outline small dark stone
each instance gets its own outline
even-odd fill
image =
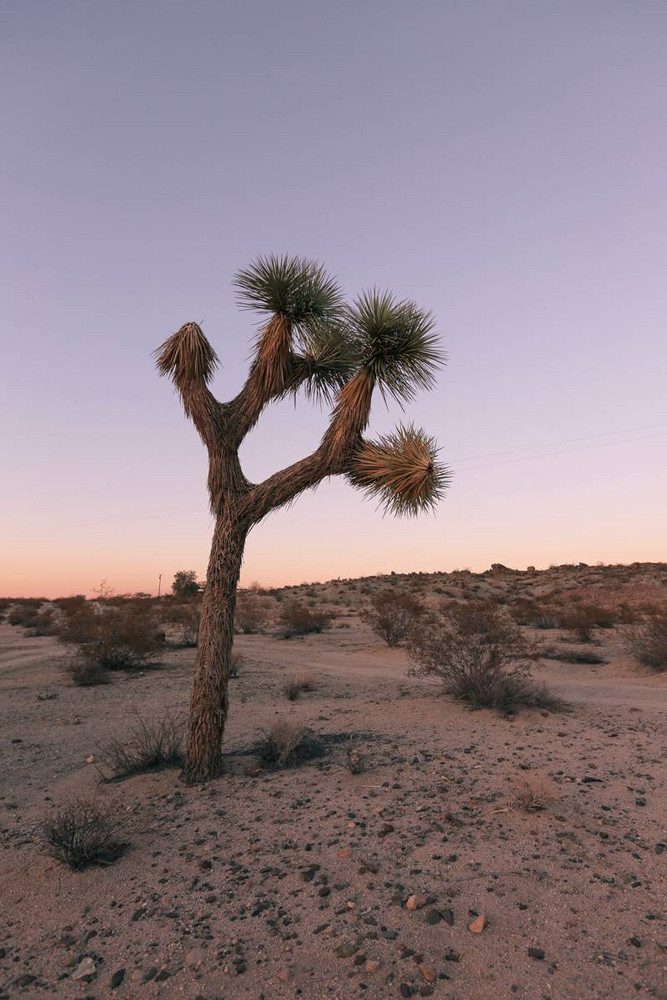
[[[431,909],[426,912],[425,919],[426,923],[430,925],[437,925],[442,919],[441,913],[435,909]]]
[[[545,956],[544,950],[540,948],[530,947],[528,949],[528,955],[533,958],[537,960],[543,960]]]
[[[399,988],[400,996],[403,998],[410,998],[413,994],[413,990],[409,983],[401,983]]]
[[[164,981],[170,977],[170,973],[167,969],[162,969],[155,977],[155,981],[158,982]]]
[[[630,944],[639,949],[642,945],[641,939],[636,936],[632,936],[629,940]]]
[[[121,985],[124,980],[126,971],[125,968],[122,968],[113,973],[110,981],[110,985],[112,989],[114,989]]]

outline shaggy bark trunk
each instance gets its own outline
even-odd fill
[[[222,769],[222,741],[228,706],[228,685],[230,673],[237,583],[239,578],[247,529],[239,525],[231,509],[217,516],[213,537],[206,580],[191,694],[184,776],[189,783],[203,782],[219,776]]]

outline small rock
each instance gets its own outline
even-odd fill
[[[441,913],[435,909],[431,909],[426,912],[425,916],[425,920],[427,924],[432,925],[437,925],[442,919]]]
[[[94,755],[90,754],[86,759],[86,762],[90,764],[94,763],[95,759]]]
[[[71,976],[72,980],[77,981],[87,976],[91,976],[95,974],[96,970],[94,960],[87,955],[79,964]]]
[[[419,909],[425,905],[427,901],[426,897],[422,895],[415,894],[410,896],[407,900],[405,905],[407,910],[412,911]]]
[[[380,967],[380,962],[376,960],[367,960],[365,964],[365,971],[368,973],[372,973],[377,972]]]
[[[437,977],[435,970],[429,965],[424,964],[419,967],[419,971],[423,978],[426,982],[430,983],[435,981]]]
[[[122,968],[113,973],[110,981],[110,985],[111,989],[115,989],[123,983],[125,976],[126,972],[125,968]]]
[[[401,983],[399,988],[400,996],[403,998],[409,998],[413,995],[413,991],[411,986],[407,983]]]
[[[545,956],[544,950],[540,948],[530,947],[528,949],[528,955],[533,958],[537,960],[543,960]]]
[[[486,926],[486,916],[482,914],[473,921],[468,925],[470,931],[475,934],[481,934]]]

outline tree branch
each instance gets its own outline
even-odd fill
[[[227,404],[231,417],[229,424],[230,433],[234,434],[234,443],[237,448],[257,422],[263,410],[270,401],[283,395],[289,386],[289,374],[292,357],[292,324],[285,317],[277,315],[270,319],[257,343],[255,356],[245,383],[239,394]]]

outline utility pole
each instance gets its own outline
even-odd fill
[[[159,599],[161,592],[161,580],[162,574],[159,574],[158,579],[158,591],[157,596]]]

